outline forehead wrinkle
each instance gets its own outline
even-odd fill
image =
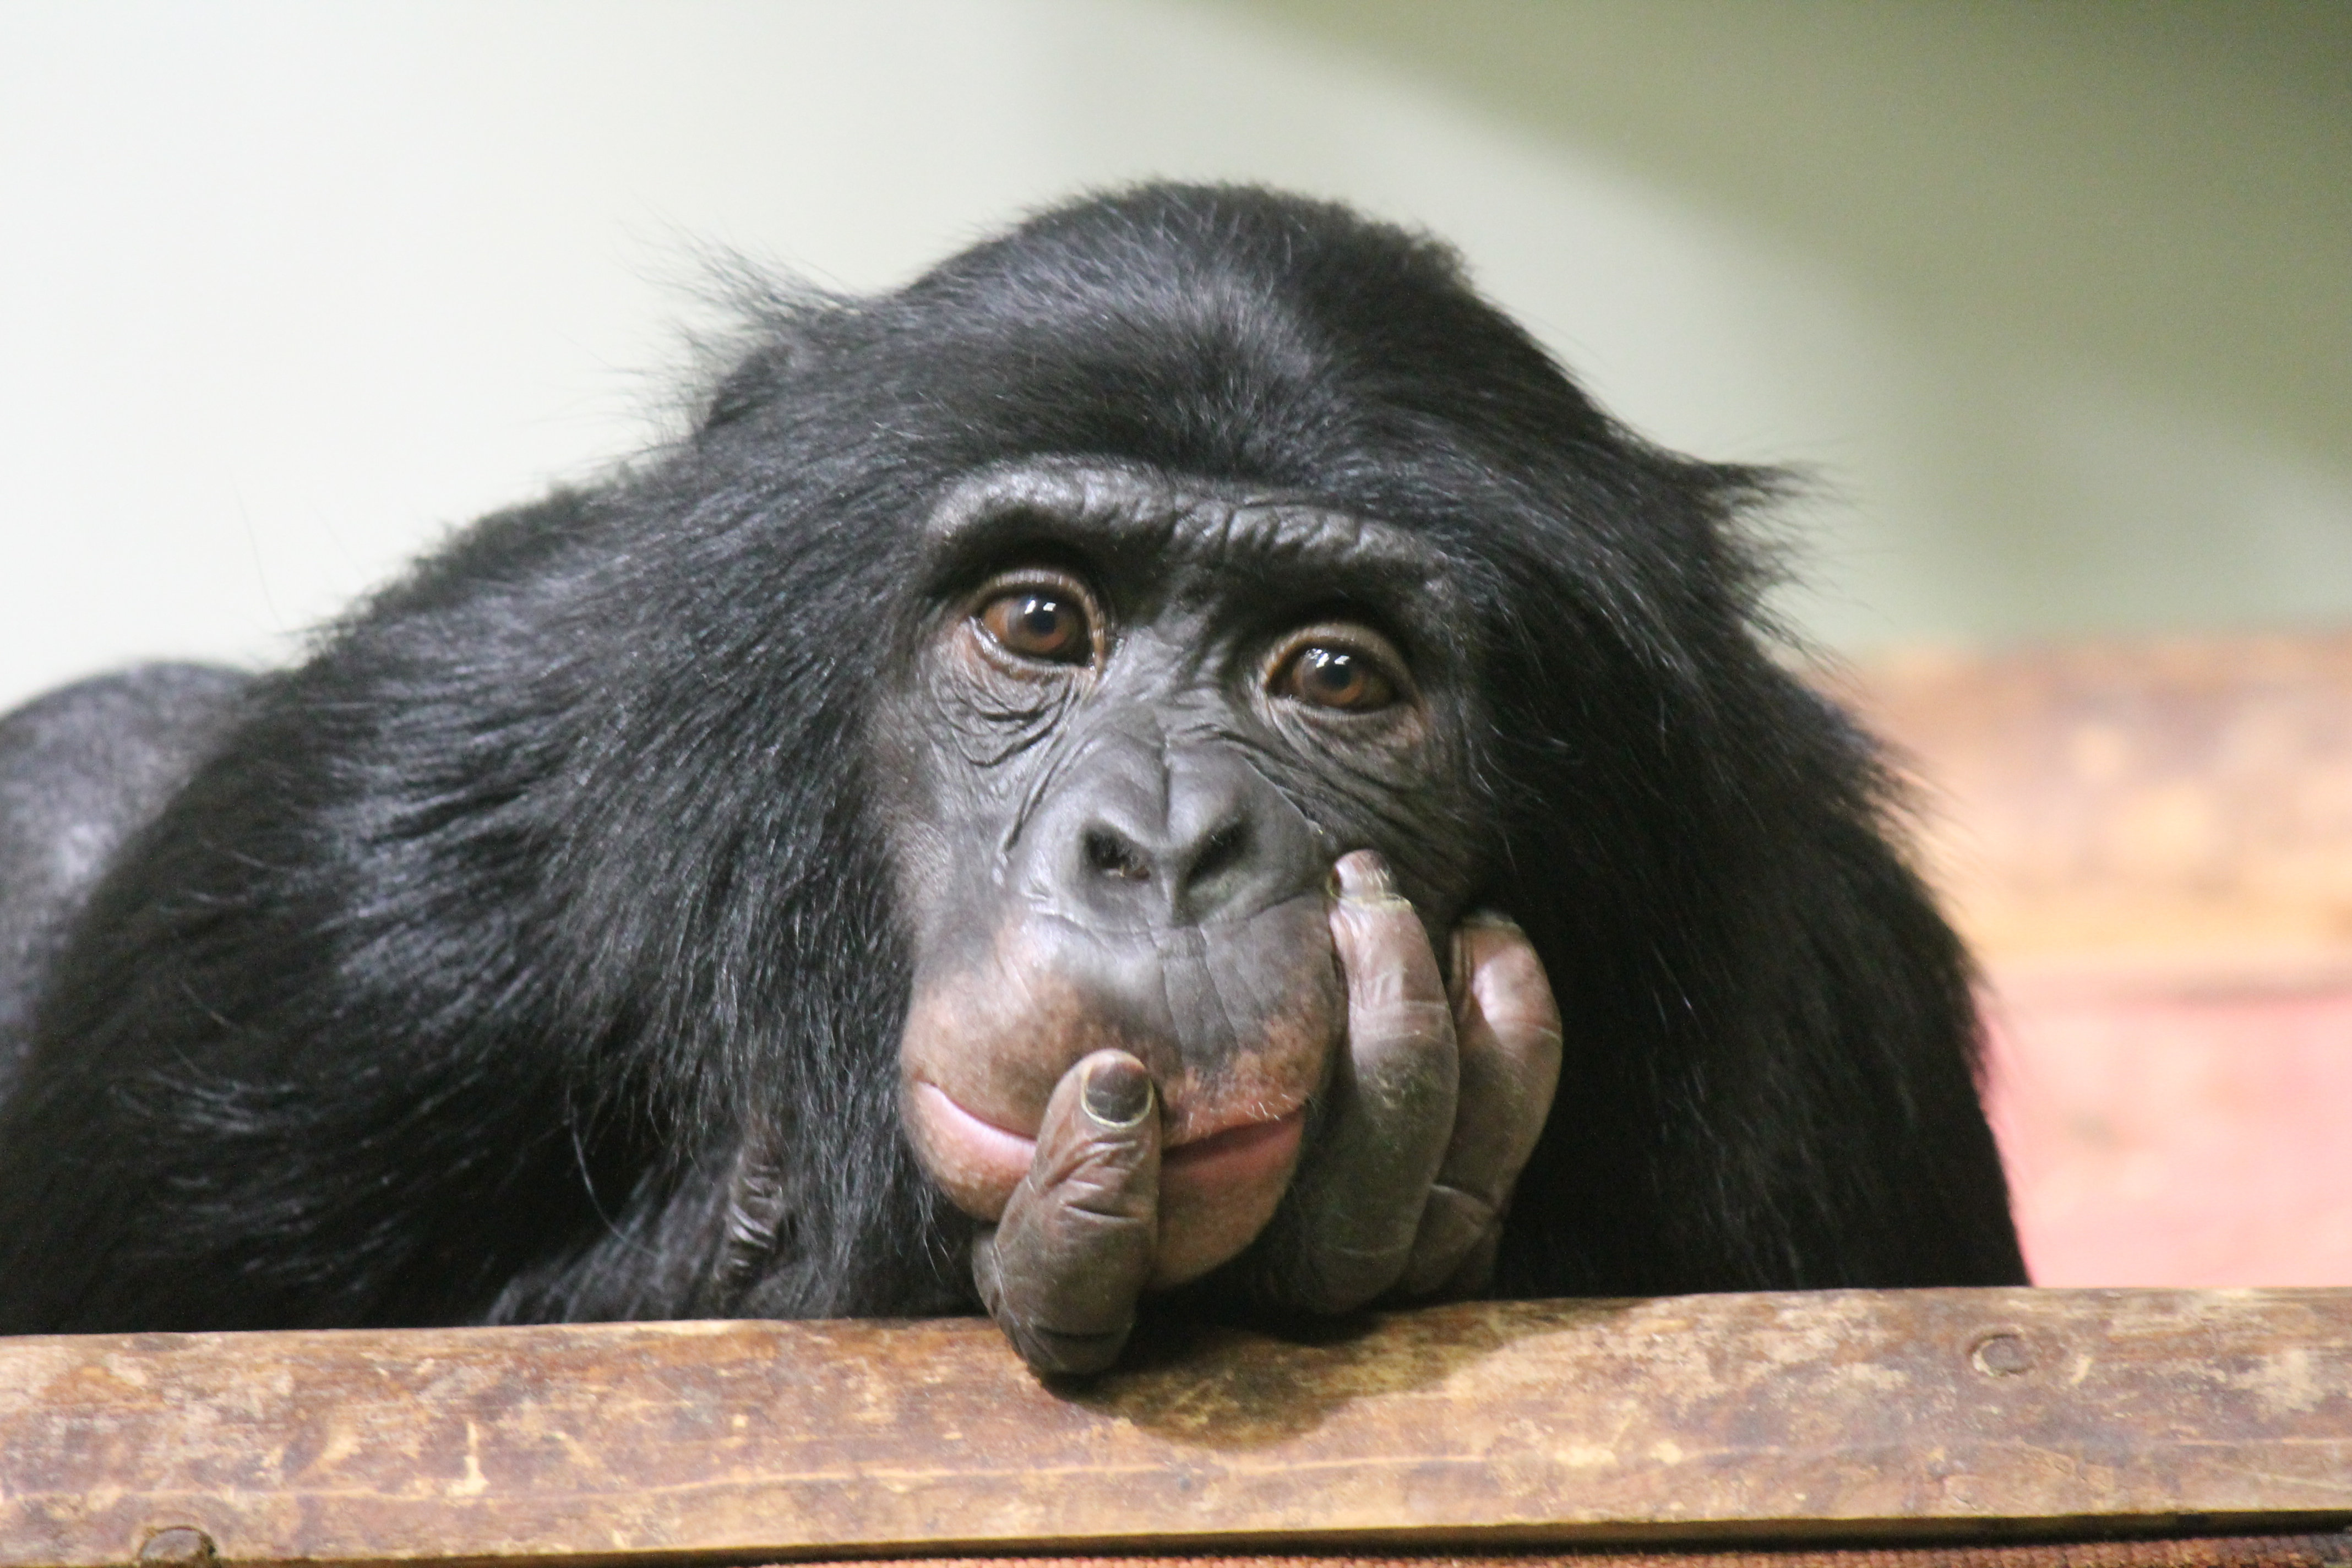
[[[1233,482],[1178,476],[1139,467],[1068,459],[1034,459],[984,470],[954,488],[933,511],[924,530],[929,554],[938,563],[1025,539],[1055,540],[1194,567],[1306,570],[1338,568],[1434,592],[1444,579],[1444,556],[1409,528]]]
[[[1313,505],[1276,500],[1231,503],[1204,500],[1173,520],[1169,544],[1174,553],[1190,563],[1218,567],[1305,568],[1336,564],[1360,572],[1368,569],[1385,581],[1433,584],[1440,574],[1441,557],[1426,542],[1395,525]]]

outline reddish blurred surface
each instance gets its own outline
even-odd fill
[[[1919,800],[1917,855],[1989,973],[1990,1109],[2007,1159],[2024,1247],[2037,1283],[2075,1286],[2352,1286],[2352,634],[2035,650],[1988,658],[1916,655],[1828,679],[1893,744]]]
[[[2034,1281],[2050,1286],[2352,1286],[2352,989],[2280,994],[2137,995],[2039,984],[1993,999],[1990,1111],[2010,1169],[2016,1215]]]

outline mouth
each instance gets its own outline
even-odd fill
[[[998,1220],[1012,1193],[1034,1163],[1037,1141],[976,1114],[932,1082],[918,1079],[909,1084],[909,1130],[926,1168],[959,1207],[983,1220]],[[1189,1210],[1211,1205],[1234,1192],[1283,1183],[1297,1158],[1307,1116],[1303,1105],[1279,1116],[1225,1123],[1164,1147],[1160,1157],[1162,1209]]]
[[[1009,1131],[971,1112],[936,1085],[918,1079],[909,1085],[907,1127],[921,1163],[955,1205],[975,1217],[991,1222],[999,1220],[1013,1189],[1031,1168],[1035,1155],[1035,1139]]]
[[[1196,1191],[1203,1193],[1270,1180],[1286,1173],[1297,1153],[1306,1119],[1303,1106],[1279,1117],[1233,1125],[1162,1149],[1161,1179],[1163,1196]]]

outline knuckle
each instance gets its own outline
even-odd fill
[[[1350,1020],[1350,1038],[1360,1050],[1402,1050],[1442,1046],[1454,1038],[1451,1010],[1442,1002],[1401,999],[1375,1007]]]

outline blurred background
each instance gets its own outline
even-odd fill
[[[1780,521],[1799,577],[1780,609],[1914,755],[1924,793],[1923,851],[1992,969],[2000,1068],[1995,1093],[2037,1271],[2054,1283],[2352,1283],[2352,6],[2336,3],[1724,0],[866,0],[861,4],[138,5],[78,2],[0,10],[0,708],[74,675],[154,655],[281,660],[312,625],[456,523],[612,461],[673,429],[709,254],[723,248],[845,289],[884,289],[1019,213],[1083,188],[1155,175],[1261,181],[1338,197],[1449,237],[1485,287],[1636,428],[1700,456],[1801,464],[1815,489]]]

